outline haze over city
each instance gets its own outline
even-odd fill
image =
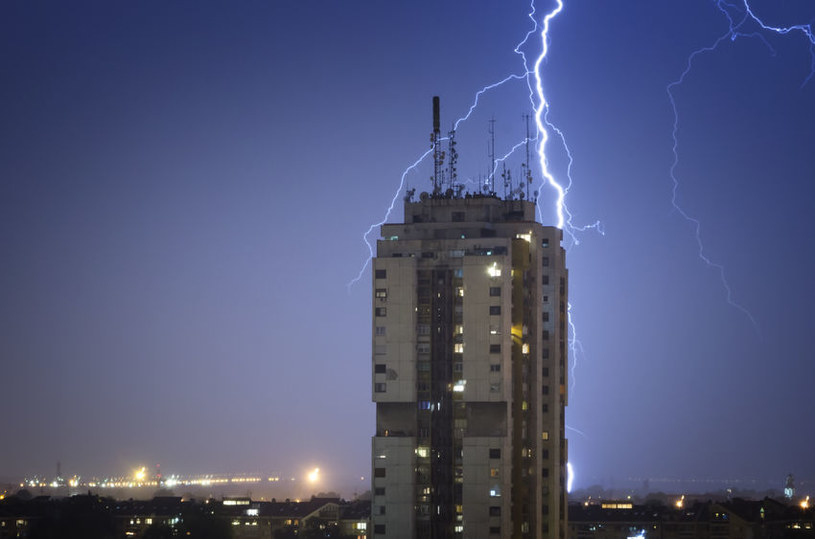
[[[220,3],[7,3],[0,7],[0,112],[0,348],[4,443],[0,444],[0,478],[52,472],[58,459],[67,475],[120,475],[155,463],[176,474],[254,473],[303,479],[318,466],[326,489],[367,489],[374,418],[371,396],[371,281],[368,269],[350,286],[370,255],[362,234],[383,219],[396,192],[397,206],[389,221],[400,221],[403,189],[431,190],[427,161],[408,175],[400,191],[401,174],[428,149],[431,95],[441,96],[443,131],[468,112],[479,89],[524,70],[516,46],[532,28],[529,2],[320,2]],[[754,481],[759,488],[781,488],[788,472],[805,485],[815,481],[811,346],[814,255],[809,220],[813,203],[815,90],[811,44],[802,33],[746,35],[694,56],[689,72],[672,91],[678,113],[676,199],[685,213],[699,220],[705,258],[724,267],[732,302],[717,270],[700,258],[695,227],[672,205],[673,115],[667,87],[681,77],[693,52],[711,46],[728,31],[729,21],[711,0],[626,4],[573,0],[551,24],[549,52],[542,71],[551,121],[565,134],[573,159],[568,204],[577,226],[600,222],[602,227],[566,236],[569,294],[577,338],[566,419],[576,487],[696,480],[705,485]],[[479,96],[478,107],[458,128],[459,176],[475,186],[489,174],[488,127],[494,118],[496,153],[501,156],[525,137],[524,115],[533,113],[525,82],[513,81]],[[812,21],[815,8],[804,1],[751,2],[769,24],[784,25]],[[569,156],[554,135],[546,149],[551,172],[566,184]],[[554,191],[541,187],[538,168],[534,169],[543,224],[555,224]],[[534,35],[522,50],[533,59],[541,50]]]

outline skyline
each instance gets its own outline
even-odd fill
[[[328,3],[225,6],[218,3],[122,6],[87,1],[76,7],[3,5],[0,65],[9,78],[2,91],[1,217],[0,337],[5,403],[22,403],[0,425],[15,441],[0,448],[0,476],[38,472],[58,460],[77,470],[97,464],[109,473],[143,464],[197,474],[217,463],[238,470],[309,469],[367,477],[374,422],[370,393],[370,273],[348,289],[368,254],[361,235],[383,216],[405,169],[427,150],[431,95],[441,95],[443,127],[466,113],[479,89],[518,71],[517,44],[531,28],[526,1],[495,7],[486,2],[384,6],[365,1],[346,8]],[[808,395],[815,368],[807,359],[808,306],[815,258],[806,248],[815,161],[809,150],[815,104],[809,43],[798,36],[765,36],[765,40],[740,38],[697,56],[683,83],[674,89],[678,117],[678,202],[700,221],[706,256],[725,267],[734,299],[754,317],[759,331],[741,311],[729,305],[718,274],[698,258],[693,229],[671,206],[672,116],[667,87],[681,75],[692,52],[713,43],[729,26],[713,1],[630,7],[571,1],[552,23],[549,55],[542,69],[552,121],[564,131],[574,158],[568,203],[579,225],[601,221],[605,234],[588,231],[567,247],[572,314],[580,341],[566,419],[577,488],[632,477],[739,477],[815,479],[815,466],[807,456],[814,435],[803,431],[815,408]],[[493,117],[500,149],[524,139],[523,115],[531,113],[525,85],[516,83],[482,95],[478,110],[458,129],[460,175],[475,182],[488,171],[488,123]],[[815,19],[810,5],[752,3],[780,24]],[[553,172],[563,179],[568,162],[554,140],[546,147]],[[430,191],[424,168],[407,175],[407,187]],[[541,198],[544,225],[553,223],[551,199]],[[400,197],[390,223],[401,219]]]

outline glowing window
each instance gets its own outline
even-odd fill
[[[525,354],[529,354],[530,350],[530,347],[528,343],[524,343],[522,346],[522,353]]]
[[[492,478],[496,478],[500,476],[500,469],[498,468],[490,468],[490,477]]]
[[[497,263],[493,263],[492,265],[488,267],[487,272],[489,276],[494,278],[502,276],[501,275],[501,270],[497,265]]]
[[[387,289],[383,288],[381,288],[375,290],[375,297],[378,298],[382,299],[387,298]]]
[[[548,441],[549,439],[549,435],[548,431],[543,431],[541,434],[541,439],[545,441]]]
[[[463,353],[464,344],[462,343],[455,343],[454,346],[454,352],[457,353]]]

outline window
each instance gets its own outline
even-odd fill
[[[489,295],[493,297],[501,296],[501,288],[499,287],[490,287],[489,291]]]
[[[379,478],[387,477],[386,476],[386,468],[382,467],[379,467],[374,469],[374,477]]]
[[[541,242],[541,246],[545,248],[549,247],[549,239],[547,238],[543,238]]]
[[[387,314],[387,309],[384,307],[379,307],[375,308],[375,316],[378,317],[385,317]]]
[[[378,279],[384,279],[387,277],[387,273],[386,269],[376,269],[375,272],[375,278]]]
[[[455,343],[454,346],[454,353],[461,354],[464,352],[464,344],[462,343]]]
[[[375,331],[375,335],[378,336],[385,336],[386,334],[386,328],[383,326],[376,326]]]
[[[501,345],[499,344],[490,344],[489,348],[489,352],[492,353],[500,353],[501,351]]]
[[[549,283],[549,275],[543,275],[542,278],[542,285],[548,285]]]
[[[490,306],[489,309],[489,314],[492,315],[500,315],[501,313],[501,307],[499,306]]]
[[[489,515],[492,516],[501,516],[501,507],[499,506],[490,506],[489,509]]]
[[[374,347],[374,351],[375,355],[383,355],[387,354],[387,346],[385,345],[375,345]]]
[[[549,340],[549,332],[548,330],[544,330],[542,333],[542,340]]]
[[[453,365],[453,371],[456,372],[463,372],[463,363],[461,362],[454,362]]]
[[[465,221],[465,212],[455,211],[453,212],[452,213],[452,221],[455,222],[461,222]]]
[[[549,375],[549,369],[548,367],[544,367],[543,369],[542,367],[542,376],[544,377],[548,377]]]
[[[547,468],[542,468],[542,477],[544,478],[548,478],[549,476],[549,469]]]
[[[542,314],[543,316],[543,320],[544,322],[548,322],[550,319],[550,314],[548,311],[544,311]]]
[[[382,534],[382,535],[386,534],[386,528],[385,524],[375,524],[374,527],[374,533],[377,534]]]
[[[542,260],[542,265],[545,267],[549,266],[549,257],[543,257]]]
[[[549,459],[549,450],[547,449],[543,449],[541,452],[542,459]]]
[[[375,495],[380,496],[384,496],[385,494],[385,487],[375,487],[374,492]]]
[[[543,303],[548,303],[549,301],[549,296],[547,295],[543,295]]]
[[[385,374],[386,372],[386,365],[384,364],[375,364],[374,368],[374,372],[377,374]]]
[[[375,297],[378,298],[383,299],[387,298],[387,289],[385,288],[380,288],[375,290]]]
[[[383,506],[379,506],[379,515],[385,515],[386,513],[386,506],[382,505]]]
[[[489,529],[489,534],[492,535],[500,535],[501,533],[501,527],[499,526],[490,526]]]
[[[549,357],[549,349],[547,348],[543,348],[542,351],[542,358],[544,359],[548,359]]]
[[[549,435],[548,431],[543,431],[541,435],[541,439],[544,441],[548,441],[549,439]]]
[[[374,390],[377,394],[378,393],[386,392],[386,383],[375,383],[374,386]]]
[[[499,448],[490,448],[489,451],[489,458],[492,459],[500,459],[501,457],[501,449]]]
[[[418,343],[417,346],[417,352],[421,354],[429,354],[431,348],[429,343]]]
[[[490,367],[490,372],[500,372],[501,370],[501,365],[499,364],[491,364]]]
[[[548,395],[549,393],[549,386],[547,385],[543,385],[542,388],[542,394],[544,395]]]
[[[498,468],[490,468],[490,477],[492,478],[496,478],[500,476],[500,469]]]
[[[500,391],[500,384],[498,383],[491,383],[490,385],[490,389],[489,389],[491,393],[499,393]]]

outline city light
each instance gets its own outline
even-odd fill
[[[310,472],[308,473],[307,478],[308,482],[313,483],[311,484],[316,483],[319,479],[319,474],[320,470],[319,468],[315,468]]]

